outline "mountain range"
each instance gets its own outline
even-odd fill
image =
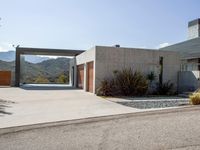
[[[0,60],[1,60],[5,61],[10,62],[15,60],[15,51],[9,51],[5,52],[0,52]],[[49,57],[44,57],[33,55],[26,55],[25,58],[26,61],[32,63],[36,63],[34,64],[38,63],[42,62],[42,61],[50,59]]]
[[[25,62],[21,64],[21,75],[22,73],[21,83],[33,83],[39,78],[40,78],[44,79],[50,83],[55,83],[60,76],[64,76],[65,80],[68,80],[65,82],[68,82],[69,78],[69,63],[70,59],[68,58],[58,58],[56,59],[51,59],[45,60],[39,63],[33,63],[25,61]],[[13,75],[14,74],[15,68],[15,62],[13,61],[7,62],[9,61],[4,61],[0,60],[0,70],[7,70],[12,71]]]

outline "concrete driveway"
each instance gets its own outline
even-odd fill
[[[24,89],[20,88],[0,88],[0,128],[10,127],[41,123],[68,120],[95,117],[111,115],[127,113],[140,111],[141,110],[120,105],[106,100],[100,97],[98,97],[90,93],[85,92],[81,90],[65,88],[28,88]]]

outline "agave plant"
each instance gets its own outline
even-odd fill
[[[156,76],[154,72],[152,70],[149,74],[148,73],[146,77],[149,82],[149,83],[148,87],[149,85],[148,89],[148,93],[151,94],[155,92],[156,86],[153,82],[155,79],[156,81]]]
[[[151,84],[156,78],[156,76],[154,72],[150,72],[147,76],[147,78],[150,82]]]
[[[172,92],[174,86],[173,83],[172,83],[169,81],[168,81],[164,83],[159,83],[157,86],[157,94],[162,95],[170,95]]]

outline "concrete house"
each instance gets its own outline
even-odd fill
[[[200,19],[197,19],[188,23],[188,40],[183,42],[172,45],[164,48],[159,49],[150,49],[128,48],[120,47],[119,45],[108,47],[110,46],[95,46],[89,50],[83,51],[69,50],[49,49],[27,48],[16,48],[16,57],[15,86],[20,86],[20,56],[28,54],[35,55],[46,55],[67,56],[71,56],[73,57],[70,62],[70,83],[73,87],[77,87],[83,89],[88,92],[95,93],[100,84],[103,79],[113,77],[113,71],[120,70],[127,68],[131,68],[135,71],[139,71],[146,75],[151,72],[155,72],[157,82],[163,83],[169,81],[171,81],[175,86],[179,93],[189,91],[193,91],[200,87],[200,23]]]
[[[177,87],[178,80],[177,75],[180,70],[180,58],[178,52],[162,51],[150,49],[125,48],[117,46],[112,47],[102,46],[96,46],[78,55],[70,62],[71,84],[75,87],[81,88],[87,91],[92,93],[96,93],[96,90],[99,86],[101,81],[106,78],[113,76],[113,71],[117,70],[121,70],[124,68],[131,68],[135,71],[139,71],[144,74],[148,74],[153,71],[157,77],[157,82],[164,82],[171,81]]]
[[[168,46],[161,49],[159,50],[170,51],[179,52],[181,59],[181,70],[178,77],[179,79],[179,91],[183,92],[192,91],[193,91],[199,88],[200,86],[200,80],[199,82],[200,76],[200,19],[196,19],[188,23],[188,40],[184,41],[183,42]]]
[[[71,86],[80,88],[92,93],[96,93],[96,89],[98,88],[100,84],[103,79],[112,77],[114,71],[119,70],[126,68],[131,68],[135,71],[139,71],[145,75],[146,75],[152,72],[156,75],[156,82],[165,83],[163,82],[171,81],[175,85],[175,89],[177,90],[178,84],[178,80],[177,76],[180,69],[181,62],[180,61],[180,57],[178,52],[164,51],[153,49],[124,48],[118,45],[113,47],[103,46],[96,46],[86,51],[82,50],[56,49],[32,48],[22,47],[16,47],[15,73],[15,86],[19,87],[24,84],[20,80],[23,75],[23,59],[22,58],[26,55],[43,55],[64,56],[68,56],[72,57],[69,68],[70,74],[69,74]]]

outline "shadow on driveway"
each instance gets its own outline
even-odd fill
[[[10,108],[11,107],[10,104],[14,104],[16,102],[8,101],[0,99],[0,117],[4,116],[5,115],[12,115],[12,113],[7,111],[6,112],[6,108]]]
[[[81,90],[76,88],[75,88],[71,86],[62,84],[25,84],[19,87],[22,89],[27,90]]]

